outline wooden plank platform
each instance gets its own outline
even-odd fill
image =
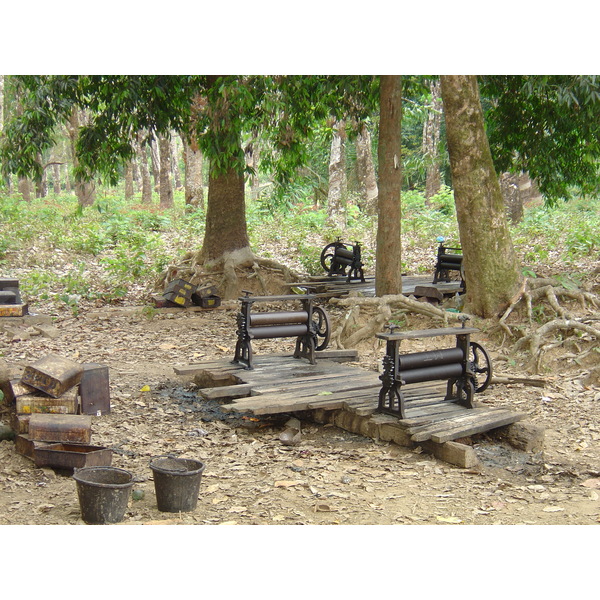
[[[285,284],[289,287],[299,287],[304,288],[320,297],[335,296],[342,296],[352,292],[358,292],[364,296],[370,297],[375,296],[375,277],[365,277],[365,282],[355,281],[348,283],[346,277],[337,276],[329,277],[323,277],[311,277],[307,282],[299,282]],[[407,295],[414,294],[415,288],[419,286],[434,288],[440,291],[443,295],[450,296],[463,291],[460,281],[453,281],[448,283],[442,282],[433,285],[433,276],[428,275],[426,276],[402,276],[402,294]]]
[[[338,362],[356,358],[356,351],[326,351],[317,353],[317,361],[314,366],[304,359],[295,359],[289,354],[256,355],[254,359],[255,369],[248,370],[237,364],[233,364],[229,358],[205,362],[185,367],[175,367],[176,374],[193,376],[200,386],[199,395],[206,400],[223,400],[222,411],[264,415],[321,409],[329,411],[338,410],[348,411],[364,418],[376,414],[381,383],[378,373]],[[405,387],[407,418],[397,420],[397,426],[402,427],[413,443],[431,441],[441,443],[484,432],[521,420],[525,415],[507,409],[480,405],[471,409],[443,400],[446,389],[445,382],[429,382]]]

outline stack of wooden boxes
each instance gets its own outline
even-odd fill
[[[110,399],[108,367],[93,363],[80,364],[64,357],[51,354],[26,367],[20,380],[4,382],[2,389],[5,402],[11,410],[11,426],[15,433],[15,446],[19,453],[34,460],[37,466],[48,466],[58,468],[77,468],[85,466],[109,466],[113,455],[109,449],[90,445],[92,415],[99,416],[110,412]]]
[[[215,308],[221,305],[221,299],[216,293],[216,287],[208,285],[202,286],[196,286],[182,279],[173,279],[167,286],[161,298],[155,301],[156,307],[180,307],[187,308],[194,305],[204,308]]]

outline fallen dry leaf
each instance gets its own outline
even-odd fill
[[[274,487],[290,487],[298,485],[304,485],[304,481],[292,480],[281,480],[274,483]]]
[[[581,484],[583,486],[589,488],[596,489],[600,489],[600,478],[590,478],[592,479],[588,479]]]

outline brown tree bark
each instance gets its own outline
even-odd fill
[[[133,166],[132,161],[127,161],[125,168],[125,188],[124,190],[126,199],[130,199],[134,196],[133,179]]]
[[[138,164],[142,181],[142,194],[141,203],[144,205],[150,205],[152,202],[152,187],[150,174],[148,164],[148,159],[146,149],[144,142],[144,136],[143,132],[139,132],[135,144],[136,152],[138,159]]]
[[[361,196],[360,207],[365,214],[374,215],[377,213],[377,202],[378,192],[377,179],[374,166],[371,143],[371,135],[366,123],[360,124],[355,143],[356,149],[356,160],[357,174],[360,196]]]
[[[345,158],[345,140],[346,138],[344,121],[337,121],[334,125],[330,152],[329,173],[329,182],[327,204],[327,224],[340,230],[344,230],[346,226],[345,201],[347,190],[347,186]]]
[[[76,180],[74,184],[75,193],[81,206],[91,206],[95,200],[95,185],[93,181],[78,181]],[[70,119],[67,125],[71,149],[71,155],[74,167],[78,165],[78,161],[75,150],[75,145],[79,132],[81,117],[77,108],[75,106],[71,113]]]
[[[60,174],[60,164],[56,163],[52,165],[53,169],[53,190],[54,194],[59,195],[61,191]]]
[[[487,318],[500,314],[510,303],[511,299],[520,287],[522,278],[507,224],[501,190],[494,168],[485,129],[476,76],[441,76],[441,85],[452,178],[462,250],[467,291],[465,306],[471,313]]]
[[[196,139],[194,137],[189,141],[183,140],[184,148],[185,178],[185,203],[187,207],[205,209],[203,177],[203,158],[202,153],[198,146]]]
[[[375,287],[377,296],[392,294],[400,294],[402,290],[401,269],[401,192],[402,178],[401,145],[402,91],[402,77],[389,75],[380,77],[380,126],[378,146],[379,177],[378,214]]]
[[[171,177],[171,144],[170,139],[166,136],[161,136],[158,138],[159,160],[159,205],[160,209],[169,209],[174,206],[173,191],[173,187]]]
[[[247,231],[243,164],[233,165],[223,171],[216,171],[211,163],[209,171],[208,194],[205,233],[201,253],[202,261],[216,263],[225,262],[225,270],[229,272],[230,287],[234,288],[231,280],[235,264],[243,264],[253,260],[254,256],[251,250]],[[240,133],[235,130],[230,118],[231,108],[225,94],[214,101],[214,105],[208,107],[209,113],[214,121],[214,127],[223,131],[229,130],[231,137],[237,137],[238,155],[243,156]],[[218,76],[210,76],[214,85],[218,81]],[[229,147],[226,152],[232,152]]]
[[[439,144],[443,107],[441,96],[441,84],[439,80],[429,82],[432,99],[423,131],[423,139],[422,148],[423,154],[427,163],[425,197],[427,201],[433,196],[439,192],[441,184],[441,179],[440,166],[438,161],[439,157]]]

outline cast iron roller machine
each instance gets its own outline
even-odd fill
[[[297,337],[294,358],[306,357],[313,365],[315,361],[314,352],[325,349],[329,343],[331,328],[328,315],[321,307],[313,306],[313,296],[309,295],[300,296],[296,295],[267,297],[251,297],[250,292],[244,291],[246,296],[240,299],[242,303],[242,309],[238,315],[238,339],[234,361],[244,363],[247,368],[252,368],[252,358],[251,339],[263,339]],[[303,303],[303,310],[295,311],[261,312],[251,313],[253,303],[261,301],[296,300]]]
[[[444,349],[406,354],[399,354],[399,342],[402,336],[393,334],[396,327],[390,327],[390,334],[379,334],[378,337],[387,340],[387,348],[383,363],[383,372],[380,378],[383,383],[379,395],[379,410],[406,418],[402,387],[409,384],[447,380],[447,386],[445,400],[454,402],[473,409],[473,395],[484,391],[489,385],[492,375],[491,361],[487,352],[479,343],[470,341],[470,334],[478,330],[464,328],[464,322],[463,327],[444,330],[432,330],[425,332],[427,338],[435,335],[456,335],[456,347]]]

